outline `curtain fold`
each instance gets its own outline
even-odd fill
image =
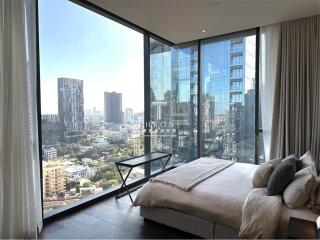
[[[266,161],[270,159],[271,138],[272,126],[272,121],[274,105],[274,96],[276,80],[279,78],[280,48],[280,34],[281,24],[275,24],[273,25],[265,26],[260,28],[260,47],[259,76],[259,81],[260,103],[262,111],[261,112],[261,122],[263,129],[263,137],[265,157]]]
[[[4,13],[4,5],[2,0],[0,2],[0,53],[0,239],[2,235],[3,215],[3,204],[3,179],[2,160],[3,156],[2,152],[2,146],[1,142],[4,140],[2,136],[3,136],[3,117],[1,117],[2,116],[4,112],[3,108],[3,104],[4,88],[3,76],[4,70],[4,43],[3,45],[4,40],[3,36],[4,32],[3,33],[4,27],[4,17],[3,19]]]
[[[278,64],[279,71],[279,76],[276,80],[274,96],[274,104],[272,122],[270,153],[270,158],[281,157],[294,153],[301,155],[310,149],[317,162],[319,162],[320,126],[320,94],[319,90],[320,78],[319,72],[320,64],[319,58],[320,54],[319,42],[320,22],[320,15],[307,18],[281,23],[280,46],[280,60]]]
[[[36,86],[36,4],[35,0],[0,0],[0,64],[1,68],[0,75],[0,135],[1,139],[0,144],[0,190],[1,188],[0,203],[0,238],[37,238],[37,233],[42,229],[42,218],[40,168],[38,138]]]

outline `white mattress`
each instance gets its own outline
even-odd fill
[[[172,186],[159,183],[148,182],[140,191],[135,202],[136,205],[147,207],[159,207],[172,209],[224,225],[231,227],[239,230],[241,222],[241,210],[244,202],[251,189],[251,181],[254,171],[258,166],[252,164],[236,163],[198,184],[189,192],[182,191]]]

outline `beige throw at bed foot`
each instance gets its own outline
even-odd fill
[[[192,162],[174,169],[149,180],[152,182],[158,182],[170,185],[175,187],[184,191],[190,191],[192,188],[206,179],[226,168],[234,163],[233,161],[219,159],[205,158],[201,158]]]

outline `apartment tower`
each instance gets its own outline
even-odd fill
[[[84,107],[83,84],[83,80],[80,80],[68,78],[58,78],[58,112],[60,120],[61,130],[61,137],[64,142],[73,142],[77,141],[81,138],[84,127]]]
[[[122,109],[122,93],[110,92],[104,92],[104,118],[106,123],[122,123],[123,119],[122,114],[123,116]]]

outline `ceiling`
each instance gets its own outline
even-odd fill
[[[315,15],[320,13],[320,0],[88,0],[91,2],[131,22],[174,43],[179,43],[238,31],[279,22]]]

